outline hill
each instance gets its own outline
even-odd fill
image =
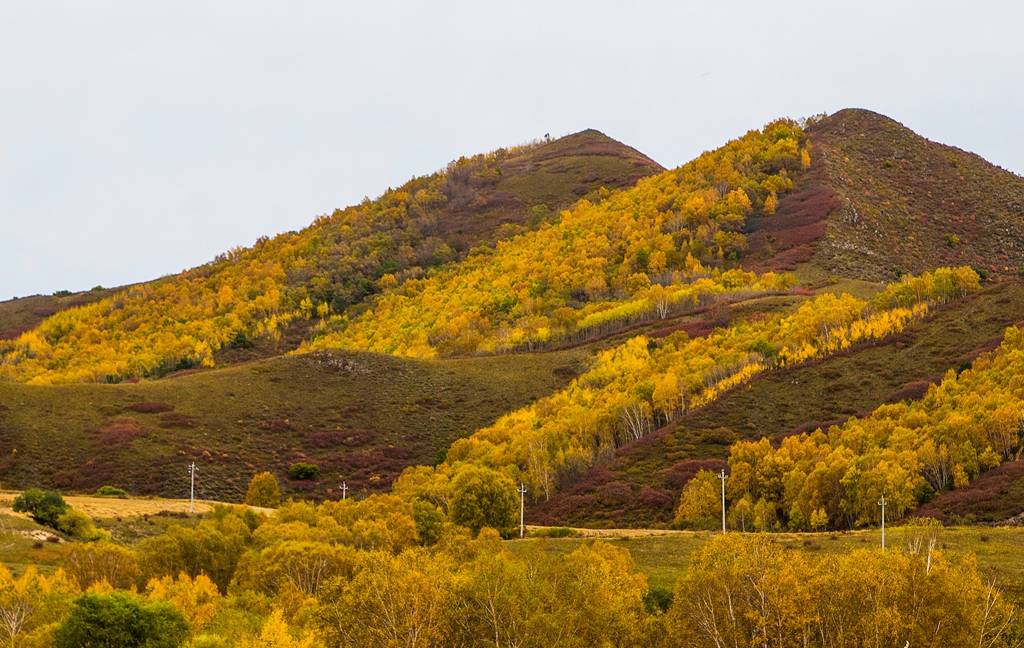
[[[618,448],[614,457],[597,465],[567,484],[547,502],[539,502],[529,509],[529,519],[536,523],[608,527],[670,525],[682,486],[700,469],[721,469],[731,444],[739,440],[766,437],[777,440],[795,432],[838,423],[853,415],[866,414],[884,402],[921,397],[929,383],[937,382],[945,371],[969,363],[974,356],[997,345],[1006,326],[1020,322],[1024,311],[1024,284],[1013,282],[997,284],[960,302],[951,304],[894,336],[829,357],[761,377],[644,438]],[[1002,520],[1024,510],[1024,500],[1002,505],[1007,512]],[[936,499],[965,497],[957,490]],[[983,490],[984,476],[977,481]],[[970,511],[960,508],[960,516]]]
[[[66,309],[87,305],[108,297],[119,289],[97,288],[93,290],[75,293],[63,291],[49,295],[34,295],[4,301],[0,301],[0,340],[13,340],[23,333],[37,326],[47,318]]]
[[[863,109],[846,109],[810,122],[805,130],[810,143],[812,165],[808,172],[799,177],[794,191],[779,202],[777,217],[751,222],[751,259],[767,267],[787,270],[809,261],[813,267],[834,275],[879,281],[944,265],[970,265],[996,275],[1016,276],[1024,265],[1024,179],[959,148],[930,141],[888,117]]]
[[[6,347],[2,370],[15,379],[42,382],[120,379],[236,362],[236,366],[134,385],[42,387],[0,383],[0,418],[8,443],[0,446],[0,472],[21,486],[33,477],[28,467],[41,462],[43,482],[67,488],[91,488],[108,482],[144,493],[174,494],[180,475],[160,462],[199,455],[212,473],[215,498],[237,499],[250,472],[269,465],[281,475],[291,462],[310,460],[324,469],[321,483],[289,483],[290,490],[324,497],[339,477],[366,491],[383,490],[405,465],[441,463],[434,476],[445,479],[472,462],[508,472],[531,488],[530,520],[606,526],[669,525],[681,488],[700,469],[720,466],[732,442],[767,437],[774,440],[871,411],[881,403],[922,396],[928,385],[996,343],[1006,326],[1019,322],[1024,293],[1011,261],[1021,256],[1011,212],[1021,179],[961,151],[926,141],[890,119],[866,111],[846,110],[802,126],[786,119],[773,122],[669,171],[595,131],[455,161],[444,172],[412,181],[382,197],[320,219],[309,228],[232,252],[213,264],[113,295],[92,305],[59,313]],[[1001,280],[965,300],[949,277],[976,275],[966,267],[883,287],[876,282],[910,268],[932,269],[950,260],[970,264]],[[955,178],[967,185],[955,200],[932,195]],[[434,393],[439,371],[451,381],[444,396]],[[548,204],[585,196],[557,215]],[[957,224],[957,238],[931,235]],[[950,515],[968,515],[958,503]]]
[[[114,382],[128,378],[164,375],[172,371],[279,354],[295,347],[331,313],[342,314],[385,287],[462,257],[472,248],[541,225],[581,197],[633,184],[638,178],[661,170],[660,166],[634,150],[592,130],[551,141],[543,141],[456,160],[441,172],[414,179],[374,200],[321,217],[304,230],[261,239],[252,248],[238,248],[201,267],[121,291],[86,306],[60,311],[14,341],[0,341],[0,377],[39,382]],[[27,319],[14,326],[31,325]]]
[[[325,352],[257,361],[155,381],[115,385],[89,384],[38,386],[0,381],[0,473],[5,487],[48,486],[87,493],[104,484],[122,487],[135,494],[182,496],[188,489],[187,462],[198,462],[197,494],[203,498],[240,502],[252,473],[269,469],[278,475],[286,492],[313,497],[333,496],[342,478],[356,495],[385,490],[397,474],[408,465],[434,463],[455,439],[465,436],[506,412],[555,390],[577,374],[586,355],[578,350],[555,353],[440,361],[416,361],[362,353]],[[320,479],[312,481],[287,481],[287,467],[303,460],[320,466]]]

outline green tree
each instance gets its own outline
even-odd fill
[[[490,527],[502,531],[514,526],[518,509],[515,483],[505,474],[488,468],[474,465],[467,465],[460,470],[451,483],[452,497],[450,513],[454,523],[467,527],[476,535],[483,527]]]
[[[251,506],[255,506],[271,508],[277,508],[281,502],[281,492],[277,479],[272,473],[264,471],[256,474],[250,480],[245,500],[245,503]]]
[[[132,648],[136,647],[155,648],[176,648],[184,642],[188,632],[188,627],[181,613],[168,604],[160,603],[142,605],[132,596],[122,593],[115,593],[104,595],[86,593],[78,598],[73,604],[69,615],[56,631],[54,641],[55,648]]]
[[[183,572],[194,578],[203,572],[216,583],[221,592],[226,591],[241,557],[252,535],[242,516],[232,512],[202,522],[195,527],[172,526],[163,534],[144,539],[137,546],[138,561],[144,577],[175,576]]]
[[[37,522],[55,528],[61,515],[65,513],[69,508],[61,494],[55,491],[34,488],[30,488],[25,491],[14,500],[13,507],[14,512],[26,512]]]
[[[427,546],[435,544],[442,535],[445,517],[443,512],[429,502],[422,500],[415,500],[412,505],[414,521],[416,525],[417,535],[420,543]]]

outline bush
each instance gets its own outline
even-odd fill
[[[69,507],[59,492],[36,488],[30,488],[25,491],[14,500],[13,507],[14,512],[26,512],[37,522],[57,529],[58,518],[67,511]]]
[[[290,466],[288,470],[289,479],[302,481],[307,480],[315,480],[319,476],[320,468],[315,465],[307,463],[295,463]]]
[[[276,477],[271,472],[261,472],[254,475],[251,479],[249,483],[245,501],[246,505],[270,508],[275,508],[279,506],[281,502],[281,491]]]
[[[168,603],[158,603],[142,605],[133,597],[122,593],[115,593],[104,595],[87,593],[75,600],[68,616],[58,628],[54,637],[54,647],[59,648],[97,648],[115,646],[122,648],[146,647],[151,648],[175,648],[183,644],[188,635],[188,627],[181,613]]]
[[[673,592],[668,588],[654,586],[649,589],[644,597],[644,603],[646,611],[651,614],[667,612],[673,603]]]
[[[128,494],[126,490],[113,486],[105,485],[98,488],[95,493],[96,496],[105,497],[127,498]]]
[[[89,516],[72,508],[69,508],[58,517],[55,528],[59,531],[72,538],[84,541],[91,541],[100,539],[104,536],[104,532],[98,530]]]

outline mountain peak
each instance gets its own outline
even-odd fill
[[[812,167],[798,179],[797,190],[780,201],[778,219],[762,224],[766,231],[760,235],[773,241],[768,247],[776,256],[791,241],[789,256],[803,262],[807,260],[833,274],[872,280],[890,280],[904,273],[915,273],[941,265],[969,265],[997,275],[1015,275],[1024,264],[1024,179],[962,149],[933,142],[886,115],[862,108],[846,108],[815,122],[806,129],[811,143]]]
[[[534,161],[549,160],[556,157],[581,156],[605,156],[627,160],[645,175],[662,171],[664,167],[639,151],[615,139],[596,129],[589,128],[548,141],[525,155]]]

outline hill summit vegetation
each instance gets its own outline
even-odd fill
[[[662,169],[644,156],[593,130],[552,141],[541,141],[457,160],[438,173],[416,178],[378,198],[320,217],[307,229],[258,240],[252,247],[232,249],[212,262],[189,271],[116,292],[96,302],[58,312],[13,340],[0,340],[0,377],[37,383],[102,382],[161,375],[178,369],[215,366],[219,352],[265,345],[274,354],[290,348],[332,313],[340,313],[403,278],[420,276],[430,268],[460,258],[474,247],[544,223],[581,196],[634,183],[637,178]]]

